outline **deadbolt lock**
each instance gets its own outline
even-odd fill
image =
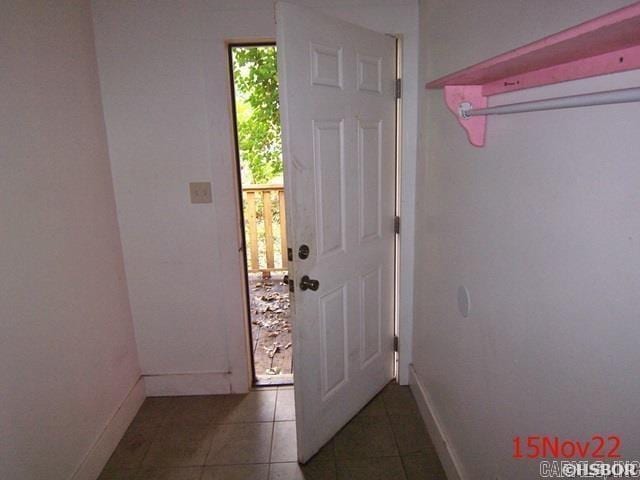
[[[310,251],[308,245],[304,244],[299,247],[298,254],[299,258],[304,260],[305,259],[309,257]]]

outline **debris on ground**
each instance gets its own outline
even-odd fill
[[[276,343],[270,347],[264,347],[267,352],[268,357],[270,358],[274,358],[274,357],[280,350],[280,344]]]
[[[289,292],[286,282],[287,278],[283,275],[279,279],[259,274],[251,274],[250,279],[250,288],[252,335],[254,342],[254,359],[256,374],[278,375],[292,373],[291,346],[291,330]]]

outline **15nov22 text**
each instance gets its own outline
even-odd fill
[[[621,458],[620,449],[622,445],[620,437],[616,435],[602,435],[596,434],[585,440],[566,439],[556,436],[533,435],[524,437],[518,436],[513,438],[513,458],[520,459],[559,458],[564,459],[591,459]]]

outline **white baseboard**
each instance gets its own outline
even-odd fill
[[[448,480],[464,480],[467,478],[455,450],[437,413],[426,389],[412,365],[409,365],[409,384],[414,397],[418,405],[422,417],[426,425],[428,432],[432,439],[436,448],[437,453],[447,476]]]
[[[246,379],[240,380],[230,373],[211,372],[197,373],[144,375],[146,394],[148,396],[173,396],[206,395],[237,393],[247,393],[249,384]]]
[[[102,470],[138,411],[145,398],[144,380],[140,377],[127,396],[109,421],[100,435],[93,445],[72,477],[72,480],[94,480],[98,478]]]

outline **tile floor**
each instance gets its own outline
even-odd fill
[[[98,480],[341,480],[446,479],[431,442],[418,415],[417,407],[408,388],[391,383],[373,400],[322,449],[308,464],[301,466],[296,463],[293,387],[281,387],[256,390],[244,395],[181,397],[154,397],[146,400]]]

